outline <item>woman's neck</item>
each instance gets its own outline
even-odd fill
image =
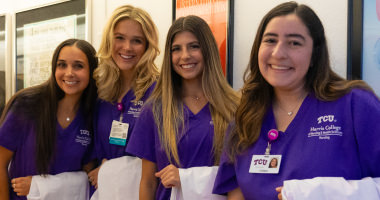
[[[194,97],[204,97],[204,94],[201,80],[183,80],[182,83],[182,96],[185,97],[189,97],[187,96]]]
[[[304,87],[300,87],[292,90],[284,90],[274,89],[274,104],[281,105],[283,109],[289,110],[292,106],[293,108],[295,104],[299,104],[307,95],[307,92],[305,88]]]
[[[121,102],[123,98],[131,88],[133,83],[133,71],[129,70],[131,71],[120,71],[121,74],[120,75],[122,85],[121,86],[121,93],[119,97],[118,98],[118,102]]]

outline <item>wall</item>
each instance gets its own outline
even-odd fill
[[[233,54],[234,66],[233,84],[235,89],[241,88],[243,81],[243,73],[248,63],[251,48],[259,22],[266,12],[281,2],[285,2],[285,0],[235,0],[234,19],[234,49]],[[172,22],[172,0],[111,0],[87,0],[91,3],[92,13],[92,26],[91,41],[97,50],[99,46],[104,25],[114,9],[120,5],[127,4],[131,4],[144,9],[150,13],[159,30],[159,36],[161,52],[156,62],[160,67],[162,60],[162,53],[164,50],[164,43],[166,38],[166,34]],[[323,22],[327,36],[333,69],[342,76],[346,78],[347,34],[347,0],[299,0],[298,2],[304,3],[312,7]],[[9,12],[13,12],[40,5],[57,1],[55,0],[11,0],[0,0],[1,6],[0,13]]]
[[[97,50],[100,45],[103,28],[111,14],[114,9],[122,5],[130,4],[136,7],[139,7],[147,11],[151,16],[158,29],[159,33],[159,45],[161,52],[155,62],[159,68],[162,62],[165,42],[167,32],[171,24],[172,20],[172,0],[114,0],[110,1],[104,0],[94,0],[92,3],[92,15],[93,19],[92,32],[92,43]]]

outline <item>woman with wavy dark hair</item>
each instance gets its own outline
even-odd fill
[[[347,179],[360,179],[367,176],[375,177],[380,175],[379,167],[380,163],[380,144],[376,133],[380,130],[380,104],[379,100],[367,84],[360,80],[352,81],[345,80],[331,70],[326,39],[323,26],[319,18],[310,7],[292,2],[288,2],[279,5],[268,12],[262,20],[257,32],[250,56],[249,66],[246,71],[241,104],[237,109],[235,123],[229,136],[226,148],[226,156],[222,159],[214,188],[214,192],[218,194],[227,194],[232,199],[274,199],[278,195],[275,188],[283,185],[283,181],[291,179],[306,179],[323,176],[343,177]],[[276,174],[268,174],[261,167],[266,167],[272,157],[278,157],[280,165]]]
[[[83,40],[69,39],[58,45],[53,55],[52,62],[52,72],[49,80],[40,85],[24,89],[15,94],[9,101],[1,117],[0,138],[0,199],[25,199],[29,192],[31,181],[33,175],[53,175],[65,172],[80,171],[85,164],[89,163],[88,156],[92,144],[93,110],[97,96],[95,80],[91,77],[98,64],[95,50],[90,43]]]

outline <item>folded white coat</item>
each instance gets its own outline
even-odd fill
[[[361,199],[376,200],[380,200],[380,178],[372,178],[368,177],[360,180],[346,180],[341,177],[317,177],[312,179],[296,180],[292,180],[284,181],[284,185],[282,191],[282,195],[284,200],[322,200],[320,199],[329,200],[357,200]]]
[[[142,163],[141,159],[136,157],[126,156],[121,157],[106,161],[101,166],[99,170],[98,177],[98,188],[91,198],[91,200],[122,200],[126,199],[131,200],[139,200],[139,185],[141,177],[141,167]]]
[[[213,167],[194,167],[185,169],[179,168],[180,179],[181,183],[181,187],[176,187],[172,188],[171,200],[195,200],[193,199],[202,200],[226,200],[227,198],[221,195],[212,194],[212,190],[214,185],[216,174],[218,169],[217,165]]]
[[[85,200],[89,199],[89,184],[86,172],[80,172],[66,172],[55,175],[48,175],[45,177],[38,175],[32,176],[31,186],[29,193],[26,198],[29,200],[68,200],[66,199],[75,200]]]

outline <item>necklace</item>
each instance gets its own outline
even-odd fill
[[[201,97],[195,96],[190,96],[191,98],[197,101],[199,101]]]
[[[301,95],[301,96],[298,101],[301,101],[299,102],[289,111],[287,111],[281,107],[279,103],[277,103],[278,107],[283,111],[289,116],[292,116],[297,107],[301,106],[302,103],[304,98],[305,98],[307,94],[306,92],[306,95]]]
[[[68,122],[70,122],[71,118],[70,120],[70,117],[67,117],[66,120]]]

